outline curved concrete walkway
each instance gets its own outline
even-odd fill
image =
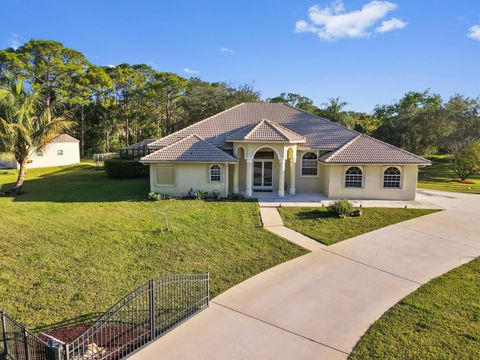
[[[402,298],[430,280],[480,255],[480,225],[477,218],[480,208],[480,196],[420,190],[417,199],[447,210],[383,228],[318,250],[275,267],[245,281],[212,300],[209,308],[134,355],[134,359],[345,359],[361,336],[375,320]]]

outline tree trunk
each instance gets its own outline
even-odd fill
[[[81,115],[81,130],[80,143],[80,147],[81,157],[83,158],[85,154],[84,150],[85,148],[85,122],[84,109],[83,104],[80,109]]]
[[[12,189],[5,194],[9,195],[16,195],[21,194],[25,176],[26,171],[27,159],[22,159],[24,160],[19,161],[19,170],[17,180],[13,189]]]

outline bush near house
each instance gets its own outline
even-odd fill
[[[341,199],[343,200],[338,200],[333,202],[328,208],[329,211],[333,212],[339,216],[337,217],[344,218],[352,214],[355,209],[353,205],[347,200],[345,199]]]
[[[135,160],[111,159],[105,161],[105,171],[108,177],[115,179],[129,179],[147,177],[149,176],[149,168]]]

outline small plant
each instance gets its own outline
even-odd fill
[[[344,218],[352,213],[355,209],[351,203],[347,200],[345,199],[341,199],[343,200],[338,200],[333,202],[333,204],[328,207],[328,210],[337,214],[339,218]]]
[[[149,201],[158,201],[170,199],[170,196],[168,195],[155,192],[150,192],[147,197]]]
[[[228,195],[228,199],[232,200],[236,200],[240,201],[245,200],[245,196],[239,193],[233,193]]]
[[[205,191],[196,190],[193,194],[194,199],[199,200],[203,200],[209,197],[209,193]]]
[[[218,200],[220,197],[220,193],[217,191],[215,190],[213,191],[209,193],[208,192],[207,198],[213,200]]]

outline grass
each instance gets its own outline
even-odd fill
[[[465,184],[460,182],[458,177],[451,168],[450,158],[446,156],[438,156],[430,160],[432,161],[432,165],[424,168],[420,169],[419,176],[418,187],[422,188],[445,191],[480,194],[480,174],[467,179],[474,184]]]
[[[236,284],[268,268],[306,253],[306,251],[262,229],[260,225],[258,204],[254,203],[231,202],[173,201],[148,202],[144,200],[149,190],[148,179],[114,180],[106,178],[103,171],[95,171],[89,163],[63,168],[29,170],[24,194],[16,198],[0,198],[0,308],[32,328],[81,317],[87,317],[106,310],[124,295],[148,280],[165,274],[211,272],[211,295],[215,296]],[[0,185],[6,191],[15,179],[14,171],[0,171]]]
[[[476,259],[433,280],[405,298],[383,315],[379,320],[374,323],[363,337],[359,341],[349,359],[480,359],[480,258]]]
[[[362,208],[362,217],[349,217],[341,219],[331,212],[326,208],[298,207],[280,207],[279,211],[286,226],[309,237],[315,239],[324,244],[329,245],[393,224],[437,211],[438,210],[418,209],[388,208]]]

